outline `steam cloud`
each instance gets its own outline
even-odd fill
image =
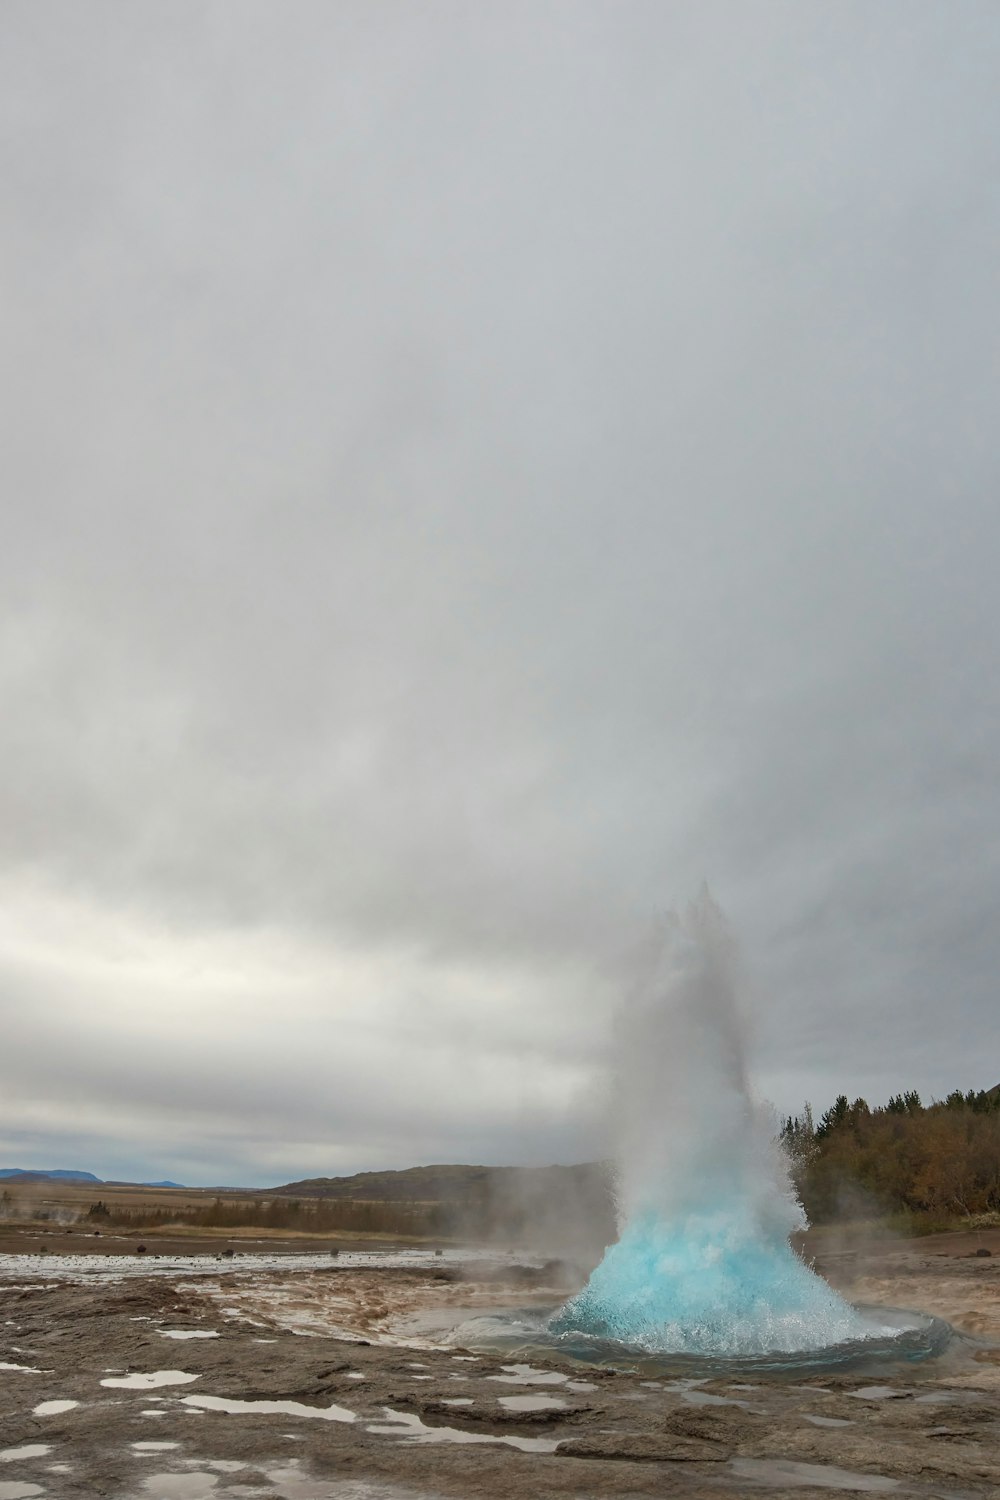
[[[556,1331],[576,1330],[651,1350],[737,1355],[816,1349],[871,1335],[876,1330],[805,1265],[788,1244],[791,1232],[806,1226],[770,1110],[753,1100],[746,1076],[734,945],[721,912],[705,889],[682,916],[672,917],[648,977],[623,1012],[617,1034],[619,1240],[608,1250],[585,1287],[557,1316]]]

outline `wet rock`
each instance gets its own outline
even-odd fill
[[[293,1452],[301,1465],[296,1494],[316,1475],[318,1500],[327,1476],[348,1477],[372,1493],[432,1494],[440,1500],[510,1500],[672,1496],[686,1500],[728,1500],[771,1493],[760,1477],[743,1480],[727,1459],[773,1466],[807,1465],[898,1482],[900,1495],[1000,1495],[1000,1346],[957,1348],[946,1363],[792,1381],[761,1372],[703,1382],[698,1393],[751,1404],[692,1405],[666,1375],[569,1366],[531,1356],[531,1365],[585,1380],[597,1390],[577,1394],[564,1382],[519,1384],[508,1375],[513,1356],[439,1349],[350,1342],[322,1333],[303,1338],[283,1325],[268,1298],[278,1290],[293,1302],[293,1319],[326,1296],[337,1318],[351,1278],[347,1267],[323,1277],[278,1273],[256,1281],[244,1257],[238,1266],[158,1276],[129,1254],[125,1283],[54,1284],[48,1262],[34,1287],[0,1281],[0,1361],[37,1365],[48,1374],[0,1379],[0,1423],[4,1446],[51,1440],[72,1449],[74,1478],[47,1486],[50,1495],[141,1495],[149,1464],[130,1445],[151,1438],[183,1442],[183,1465],[221,1461],[242,1466],[216,1482],[220,1500],[230,1486],[255,1487]],[[170,1362],[156,1330],[177,1325],[178,1316],[223,1337],[185,1343],[183,1365],[198,1380],[183,1388],[215,1397],[293,1402],[315,1413],[195,1412],[170,1393],[115,1392],[116,1401],[101,1400],[100,1383],[110,1369],[152,1372]],[[399,1307],[438,1295],[429,1276],[375,1277],[365,1294],[379,1308],[391,1294]],[[1000,1294],[996,1268],[953,1259],[941,1274],[963,1267],[962,1304],[972,1309]],[[518,1391],[567,1400],[567,1407],[533,1411],[504,1410],[498,1398]],[[404,1423],[386,1432],[386,1407],[418,1413],[426,1426],[419,1438]],[[68,1414],[34,1417],[32,1404],[63,1398],[81,1403]],[[881,1384],[904,1399],[858,1400],[856,1392]],[[805,1476],[800,1486],[784,1478],[781,1494],[821,1497]],[[354,1423],[318,1420],[332,1404],[357,1413]],[[223,1321],[221,1309],[235,1304],[258,1322]],[[850,1422],[833,1430],[809,1422],[815,1415]],[[154,1421],[144,1410],[153,1398],[163,1415]],[[434,1429],[469,1434],[438,1441]],[[510,1441],[544,1445],[521,1453]],[[161,1468],[182,1471],[165,1457]],[[448,1397],[472,1403],[449,1407]]]
[[[721,1444],[672,1434],[626,1433],[606,1433],[598,1432],[576,1437],[560,1443],[556,1456],[564,1458],[606,1459],[622,1461],[657,1462],[693,1462],[724,1463],[731,1457],[731,1450]]]
[[[662,1419],[663,1426],[670,1437],[687,1439],[724,1445],[730,1448],[755,1435],[760,1425],[738,1408],[714,1408],[682,1407],[667,1413]]]

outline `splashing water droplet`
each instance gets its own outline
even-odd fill
[[[806,1226],[770,1110],[754,1102],[746,1077],[734,947],[721,913],[705,890],[681,917],[672,917],[648,979],[624,1009],[616,1035],[619,1143],[619,1239],[607,1251],[584,1289],[556,1314],[549,1327],[557,1335],[579,1333],[648,1351],[740,1356],[818,1349],[888,1331],[862,1316],[804,1264],[789,1244],[791,1232]]]

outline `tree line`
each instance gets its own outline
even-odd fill
[[[99,1200],[91,1206],[86,1217],[93,1225],[129,1229],[162,1228],[173,1224],[218,1229],[253,1228],[322,1234],[342,1232],[426,1237],[443,1235],[448,1229],[447,1217],[440,1205],[424,1203],[388,1203],[360,1200],[304,1200],[273,1197],[249,1200],[218,1197],[204,1204],[183,1207],[116,1207]]]
[[[1000,1213],[1000,1086],[987,1091],[953,1091],[945,1099],[924,1104],[915,1090],[896,1094],[883,1106],[870,1106],[863,1097],[852,1102],[842,1093],[816,1124],[808,1103],[801,1114],[784,1120],[780,1134],[792,1160],[794,1180],[810,1220],[817,1224],[838,1219],[895,1215],[900,1227],[929,1228],[974,1216]]]

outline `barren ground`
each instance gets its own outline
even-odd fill
[[[290,1257],[178,1260],[164,1241],[155,1246],[164,1259],[95,1255],[33,1254],[0,1259],[0,1500],[106,1496],[121,1500],[430,1500],[440,1497],[730,1497],[740,1495],[829,1496],[831,1491],[951,1497],[1000,1495],[1000,1242],[945,1236],[869,1249],[826,1249],[818,1263],[852,1297],[941,1315],[974,1338],[942,1359],[885,1374],[790,1376],[733,1373],[698,1384],[537,1359],[529,1366],[507,1357],[427,1344],[433,1322],[494,1305],[556,1300],[558,1274],[447,1253]],[[49,1252],[81,1249],[81,1237],[50,1238]]]

